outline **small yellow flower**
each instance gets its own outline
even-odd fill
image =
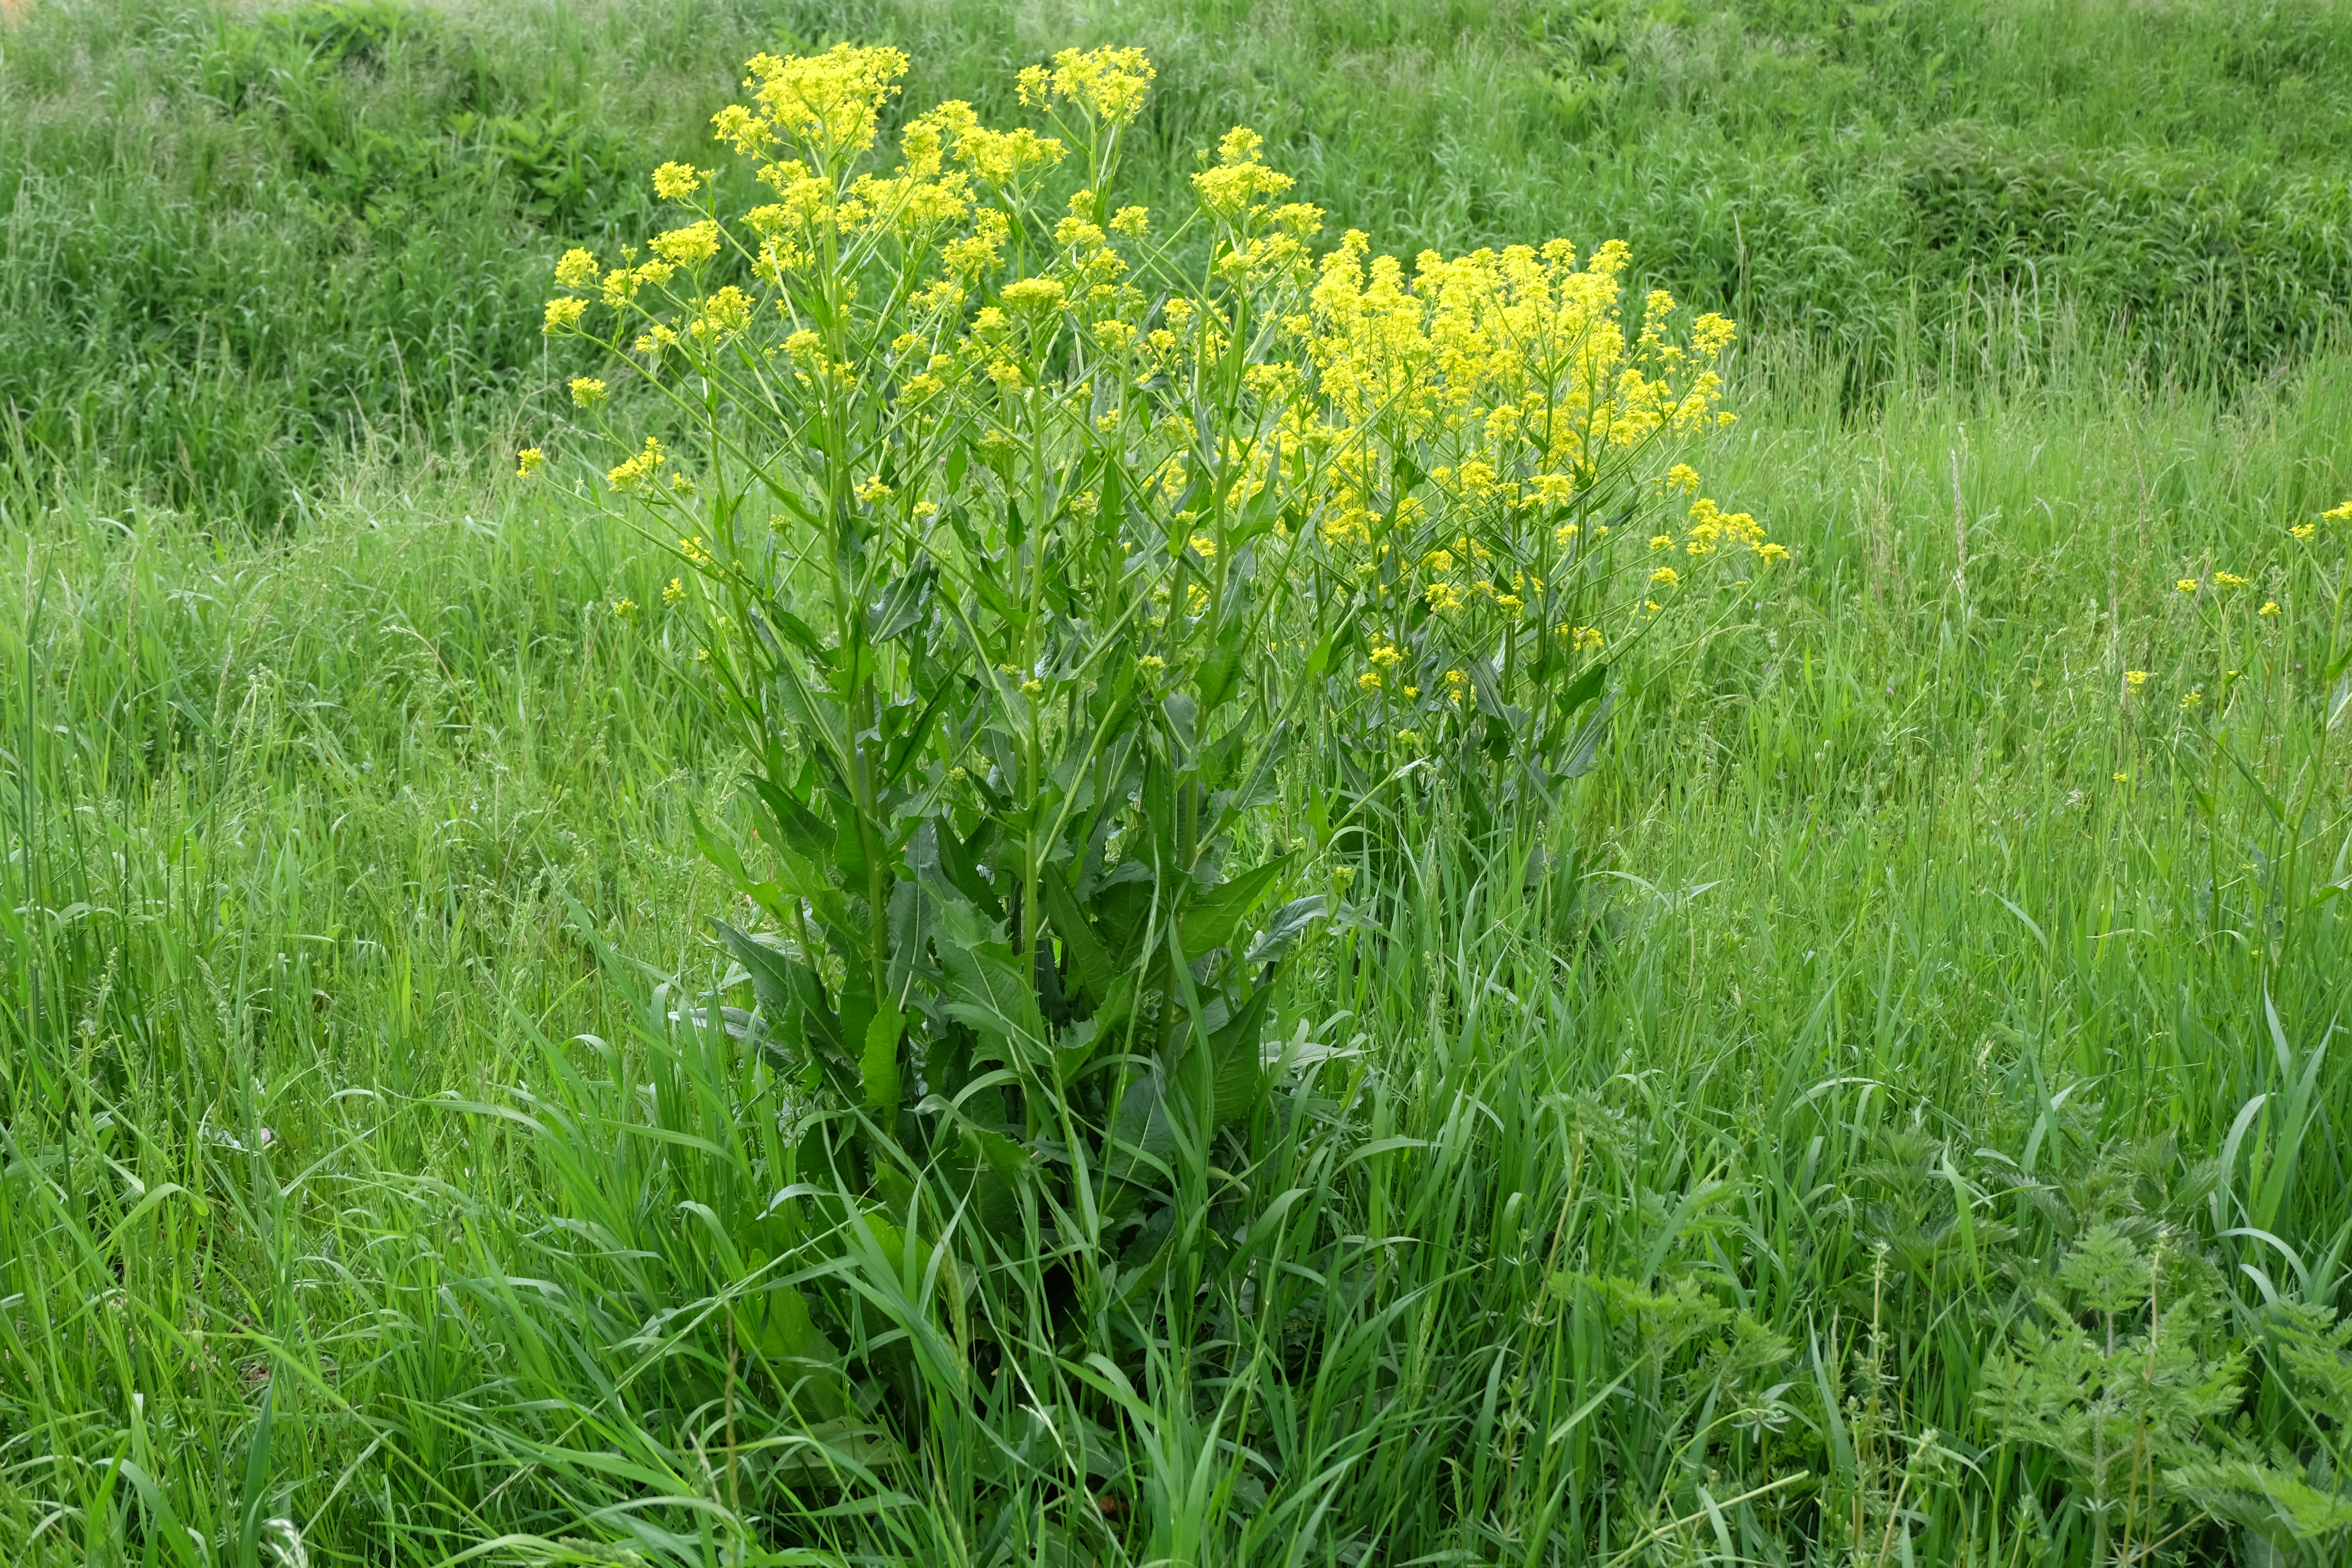
[[[2316,532],[2315,525],[2305,523],[2291,527],[2288,531],[2295,540],[2308,542]]]
[[[868,504],[876,504],[891,499],[895,493],[893,488],[884,482],[878,475],[873,475],[858,484],[855,491],[857,500]]]
[[[1019,689],[1025,697],[1034,698],[1044,694],[1045,688],[1042,680],[1034,678],[1024,682]]]
[[[1686,493],[1696,493],[1701,483],[1700,478],[1694,468],[1685,464],[1677,463],[1669,468],[1665,481],[1667,488],[1683,490]]]
[[[586,300],[571,297],[562,297],[546,301],[542,333],[551,334],[576,327],[584,315],[588,304]]]
[[[611,611],[617,617],[625,618],[635,613],[638,607],[634,600],[625,596],[612,602]]]
[[[1064,286],[1057,280],[1048,278],[1027,278],[1004,286],[1000,296],[1013,310],[1030,313],[1043,313],[1060,308],[1066,296]]]
[[[1403,688],[1403,694],[1408,700],[1416,700],[1421,693],[1421,689],[1416,685],[1409,685]]]
[[[1661,584],[1670,589],[1678,586],[1679,579],[1675,568],[1663,567],[1656,570],[1651,574],[1650,581]]]
[[[1768,563],[1789,559],[1789,552],[1785,546],[1778,542],[1768,542],[1758,546],[1756,553],[1764,561]]]
[[[1205,560],[1213,560],[1218,552],[1215,540],[1207,534],[1192,533],[1189,540],[1189,545]]]
[[[2280,607],[2274,600],[2269,600],[2264,603],[2257,613],[2261,616],[2274,616],[2280,614]]]
[[[607,384],[602,379],[583,376],[572,379],[569,384],[572,396],[575,405],[585,408],[594,406],[605,400],[608,390]]]
[[[678,551],[690,563],[699,566],[708,566],[712,559],[700,535],[683,537],[678,541]]]
[[[517,455],[518,460],[517,477],[527,479],[532,477],[544,464],[545,455],[542,449],[536,447],[520,449]]]
[[[1433,552],[1424,558],[1423,563],[1425,568],[1433,572],[1443,573],[1452,570],[1454,556],[1449,552],[1442,549]]]
[[[1402,655],[1394,646],[1383,645],[1373,649],[1369,656],[1370,663],[1385,670],[1402,662]]]
[[[2129,776],[2126,773],[2119,771],[2112,774],[2111,782],[2121,784],[2129,783]]]
[[[1497,595],[1496,600],[1497,607],[1507,612],[1516,613],[1523,608],[1523,600],[1517,596],[1511,595]]]
[[[1383,684],[1381,676],[1376,671],[1368,670],[1357,677],[1357,685],[1365,692],[1378,691]]]
[[[1189,584],[1187,599],[1187,615],[1197,616],[1204,612],[1211,601],[1207,589],[1199,584]]]
[[[1651,537],[1648,547],[1654,551],[1665,550],[1673,545],[1673,536],[1667,533],[1663,533]]]
[[[2352,500],[2348,500],[2344,503],[2323,513],[2323,518],[2326,521],[2337,522],[2352,522]]]
[[[2200,704],[2202,700],[2201,689],[2193,689],[2180,700],[2180,706],[2184,710],[2192,710]]]
[[[2193,578],[2184,578],[2178,581],[2176,584],[2176,591],[2181,594],[2190,594],[2195,592],[2199,586],[2198,580]]]
[[[579,288],[593,283],[598,276],[598,268],[593,254],[584,248],[573,247],[566,252],[557,264],[553,277],[560,287]]]
[[[702,183],[703,175],[692,167],[679,163],[664,163],[654,172],[653,182],[657,198],[664,200],[683,200],[694,195]]]
[[[2243,586],[2249,583],[2251,579],[2224,571],[2217,571],[2213,576],[2213,581],[2217,586],[2228,587]]]
[[[687,597],[680,577],[674,576],[664,588],[662,594],[663,602],[668,605],[675,605],[682,602]]]
[[[2148,679],[2148,673],[2144,670],[2126,670],[2125,679],[2127,688],[2133,691],[2137,691],[2145,686]]]

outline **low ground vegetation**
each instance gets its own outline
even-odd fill
[[[2336,333],[2340,108],[2305,91],[2344,45],[2328,9],[1631,4],[1050,16],[961,5],[823,21],[909,50],[883,150],[939,96],[1066,138],[1061,182],[987,181],[982,141],[922,178],[1011,214],[996,274],[919,248],[784,258],[703,124],[755,47],[831,41],[797,14],[58,8],[1,37],[14,314],[0,728],[9,850],[0,906],[0,1544],[27,1562],[2336,1562],[2352,1531],[2339,1019],[2352,870],[2344,743],[2352,368]],[[1738,418],[1507,497],[1457,438],[1336,394],[1414,364],[1341,352],[1379,276],[1319,260],[1349,226],[1406,253],[1550,236],[1634,241],[1599,331],[1706,352]],[[1016,86],[1013,68],[1115,32],[1159,69],[1139,115],[1102,75]],[[901,266],[942,293],[935,406],[871,367],[935,325],[877,278]],[[1216,368],[1262,314],[1255,380]]]

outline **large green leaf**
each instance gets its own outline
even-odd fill
[[[1286,854],[1230,879],[1195,893],[1178,915],[1178,929],[1185,952],[1196,955],[1231,944],[1240,927],[1259,904],[1287,865],[1291,856]]]
[[[1046,1058],[1049,1037],[1039,1009],[1034,985],[1013,952],[970,904],[942,901],[934,929],[934,941],[945,978],[945,1013],[973,1029],[997,1058],[1010,1065],[1036,1065]]]

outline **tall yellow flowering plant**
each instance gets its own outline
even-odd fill
[[[607,427],[606,503],[675,543],[674,612],[698,619],[702,659],[754,754],[758,851],[705,836],[772,929],[730,934],[774,1045],[834,1111],[835,1216],[871,1205],[875,1225],[929,1226],[961,1211],[983,1232],[1049,1216],[1086,1300],[1143,1288],[1173,1214],[1202,1212],[1214,1129],[1258,1106],[1280,971],[1324,907],[1317,896],[1276,904],[1288,857],[1242,864],[1307,723],[1373,752],[1466,744],[1570,768],[1609,649],[1720,557],[1771,554],[1752,521],[1698,502],[1665,570],[1619,547],[1629,500],[1690,481],[1664,459],[1716,417],[1719,318],[1672,341],[1661,296],[1631,340],[1619,323],[1620,247],[1579,262],[1563,245],[1420,261],[1411,275],[1353,233],[1318,257],[1322,216],[1236,128],[1193,178],[1193,210],[1156,216],[1113,196],[1121,145],[1153,78],[1139,50],[1066,51],[1017,79],[1041,125],[998,131],[957,101],[904,117],[887,156],[879,150],[906,58],[893,48],[843,46],[821,55],[751,61],[746,99],[713,117],[718,140],[751,165],[757,196],[724,202],[716,171],[668,163],[654,178],[677,219],[637,253],[565,256],[546,329],[601,348],[612,368],[572,384],[583,409],[668,407],[663,429]]]
[[[1727,563],[1742,580],[1787,556],[1753,519],[1697,494],[1699,475],[1681,456],[1712,426],[1726,423],[1717,363],[1735,334],[1725,317],[1701,314],[1679,341],[1666,331],[1677,307],[1663,290],[1648,294],[1639,332],[1628,340],[1620,308],[1626,247],[1612,241],[1580,263],[1565,240],[1448,258],[1424,252],[1410,277],[1394,258],[1369,258],[1366,237],[1351,232],[1322,259],[1307,313],[1294,323],[1313,394],[1289,434],[1304,449],[1330,455],[1312,479],[1318,603],[1342,607],[1357,619],[1355,689],[1340,692],[1344,728],[1358,755],[1392,760],[1429,751],[1500,782],[1505,763],[1544,800],[1551,780],[1589,769],[1607,720],[1612,655],[1640,640],[1675,599]]]

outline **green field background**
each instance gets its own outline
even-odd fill
[[[310,1563],[731,1562],[719,1518],[757,1513],[774,1562],[2091,1562],[2090,1522],[2062,1464],[1995,1439],[1979,1398],[1987,1365],[2094,1226],[2194,1247],[2247,1365],[2234,1430],[2261,1441],[2305,1419],[2260,1344],[2272,1298],[2335,1306],[2352,1228],[2343,1142],[2352,832],[2331,604],[2292,529],[2352,497],[2352,9],[2317,0],[1465,0],[219,6],[89,0],[0,28],[0,1555],[14,1563],[269,1563],[296,1532]],[[652,163],[709,157],[706,122],[756,48],[890,40],[912,55],[908,103],[958,96],[1012,119],[1011,71],[1065,45],[1142,44],[1160,74],[1132,157],[1139,200],[1178,204],[1198,148],[1248,122],[1308,198],[1387,250],[1625,237],[1640,279],[1742,322],[1710,485],[1790,545],[1794,574],[1643,692],[1573,804],[1573,856],[1480,855],[1432,832],[1377,963],[1331,961],[1290,1005],[1355,1087],[1265,1154],[1274,1188],[1307,1191],[1328,1230],[1276,1284],[1215,1283],[1151,1346],[1099,1527],[1060,1522],[1063,1494],[1017,1479],[1023,1402],[973,1397],[869,1509],[747,1498],[663,1355],[731,1356],[690,1310],[741,1266],[678,1215],[761,1199],[741,1063],[641,1044],[667,998],[720,973],[707,925],[729,902],[688,823],[736,813],[740,770],[658,615],[664,559],[510,475],[517,445],[573,440],[538,321],[555,256],[645,231]],[[1696,1363],[1753,1352],[1739,1389],[1791,1383],[1812,1415],[1722,1452],[1685,1442]],[[2165,1545],[2166,1561],[2264,1562],[2250,1535],[2209,1520]],[[1926,1433],[1958,1453],[1948,1479],[1892,1500]],[[1575,1292],[1598,1279],[1654,1303],[1619,1321]],[[1421,1237],[1346,1264],[1339,1237]],[[2314,546],[2341,582],[2344,529]]]

